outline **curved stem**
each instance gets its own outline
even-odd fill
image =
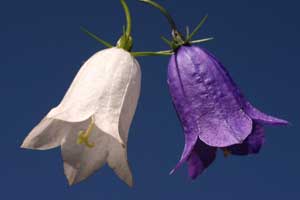
[[[121,3],[125,12],[127,25],[126,26],[126,36],[130,36],[131,32],[131,17],[129,9],[125,1],[126,0],[120,0]]]
[[[172,30],[176,30],[177,32],[177,28],[175,23],[173,19],[170,14],[169,14],[165,8],[164,8],[159,4],[153,1],[149,0],[139,0],[139,1],[150,4],[152,6],[160,10],[160,11],[167,19],[172,29]]]

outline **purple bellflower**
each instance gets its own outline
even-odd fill
[[[190,178],[195,178],[215,160],[217,148],[222,148],[225,154],[245,155],[258,153],[264,142],[264,124],[277,125],[286,125],[287,121],[272,117],[261,112],[254,107],[246,100],[221,63],[212,55],[207,51],[201,48],[194,46],[181,46],[172,56],[168,68],[168,80],[169,90],[176,110],[184,130],[185,138],[185,147],[181,159],[173,171],[179,167],[182,163],[187,162],[189,174]]]
[[[206,15],[190,35],[188,29],[186,38],[178,31],[173,20],[167,11],[160,5],[150,0],[140,0],[159,9],[167,18],[171,26],[173,39],[172,41],[162,38],[173,49],[173,53],[169,62],[168,69],[168,82],[169,90],[175,109],[183,127],[185,138],[185,146],[180,160],[171,173],[171,174],[185,162],[188,164],[188,169],[189,175],[193,180],[206,169],[215,160],[217,148],[221,148],[226,156],[230,154],[237,155],[245,155],[258,153],[265,140],[263,125],[287,125],[287,121],[273,117],[263,113],[251,105],[245,98],[224,67],[219,60],[205,49],[193,46],[193,44],[210,40],[210,38],[199,40],[191,41],[191,39],[201,27],[207,18]]]

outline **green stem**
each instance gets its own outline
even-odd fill
[[[151,52],[131,52],[132,55],[136,57],[149,56],[169,56],[173,54],[173,51],[171,50],[164,50],[166,51]]]
[[[120,0],[121,3],[125,12],[127,25],[126,26],[126,35],[129,36],[131,35],[131,17],[129,9],[125,1],[126,0]]]
[[[138,0],[140,1],[148,4],[159,10],[167,19],[169,24],[170,24],[172,31],[172,37],[173,39],[171,48],[175,49],[180,46],[186,43],[185,42],[185,41],[182,34],[179,32],[173,19],[166,9],[164,8],[159,4],[151,0]]]
[[[153,1],[149,0],[139,0],[139,1],[150,4],[152,6],[160,10],[160,11],[167,19],[172,29],[172,30],[176,30],[177,32],[177,28],[175,23],[173,19],[169,13],[168,14],[167,10],[157,3]]]
[[[121,3],[124,11],[125,12],[126,20],[127,26],[126,24],[126,28],[127,29],[123,28],[123,34],[119,39],[116,46],[130,52],[133,45],[133,41],[131,35],[131,17],[130,12],[125,0],[120,0]]]

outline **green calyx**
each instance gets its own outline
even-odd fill
[[[158,9],[166,18],[171,27],[172,31],[172,39],[171,41],[167,39],[163,36],[161,38],[164,42],[170,46],[173,50],[174,51],[180,47],[180,46],[185,45],[200,43],[208,41],[213,39],[212,37],[203,39],[196,40],[192,40],[193,36],[199,31],[205,22],[208,16],[206,15],[200,22],[192,32],[193,33],[189,33],[189,28],[187,27],[186,31],[186,35],[185,37],[179,32],[173,19],[166,9],[159,4],[151,0],[138,0],[144,3],[146,3]]]
[[[116,47],[121,48],[129,52],[134,56],[136,57],[141,56],[165,56],[170,55],[172,54],[172,50],[161,51],[155,52],[131,52],[131,50],[133,46],[133,40],[131,34],[131,17],[130,12],[125,0],[120,0],[122,6],[124,10],[126,18],[126,23],[127,21],[126,27],[123,27],[123,33],[121,37],[119,39],[116,45]],[[108,48],[111,48],[115,46],[97,36],[83,27],[81,27],[81,30],[89,36]]]
[[[128,51],[131,51],[133,44],[133,40],[130,34],[129,36],[127,33],[128,32],[123,30],[123,34],[118,41],[116,45],[116,47],[124,49]]]

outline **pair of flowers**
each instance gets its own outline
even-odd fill
[[[131,23],[130,14],[125,1],[121,1],[126,14],[127,24],[126,29],[115,47],[84,29],[85,32],[109,48],[98,52],[86,61],[79,71],[63,99],[59,105],[51,110],[41,122],[31,131],[22,144],[23,148],[44,150],[61,146],[65,174],[70,185],[79,182],[89,176],[106,163],[110,166],[121,179],[131,186],[133,181],[127,159],[127,143],[129,130],[135,111],[140,93],[141,77],[141,72],[139,64],[133,56],[156,55],[172,55],[168,67],[168,80],[169,90],[176,110],[183,127],[185,138],[185,147],[179,162],[171,173],[187,161],[189,176],[194,179],[213,162],[216,156],[216,149],[221,148],[225,155],[232,154],[243,155],[258,153],[264,141],[263,124],[280,125],[287,124],[287,121],[269,116],[256,109],[247,101],[233,81],[224,67],[213,55],[206,50],[192,45],[192,44],[209,40],[209,39],[191,41],[191,39],[204,23],[206,16],[192,33],[184,37],[177,29],[173,20],[164,8],[151,0],[141,0],[157,8],[167,17],[172,29],[172,41],[162,38],[173,50],[154,52],[131,52],[132,40],[130,35]]]

